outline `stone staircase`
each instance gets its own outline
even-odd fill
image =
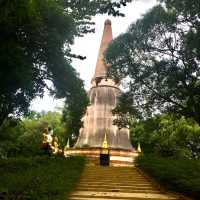
[[[70,200],[179,200],[183,199],[181,198],[169,193],[164,192],[160,190],[156,185],[143,175],[134,167],[114,167],[92,166],[86,166],[83,172],[79,183],[75,191],[70,195]]]

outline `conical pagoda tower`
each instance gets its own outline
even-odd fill
[[[107,142],[110,149],[132,150],[133,148],[129,140],[129,130],[125,128],[121,129],[114,125],[113,126],[113,121],[115,118],[112,113],[112,110],[116,107],[117,99],[120,94],[120,90],[117,84],[111,79],[107,77],[107,72],[108,66],[106,66],[103,60],[104,53],[109,44],[112,40],[112,35],[111,20],[106,20],[104,24],[104,29],[97,60],[94,76],[91,82],[92,86],[88,94],[90,102],[85,115],[83,118],[83,127],[80,131],[79,137],[75,146],[75,147],[80,148],[84,147],[101,148],[106,134]]]

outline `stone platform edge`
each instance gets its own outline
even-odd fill
[[[128,150],[126,149],[117,149],[109,148],[108,150],[110,157],[110,166],[133,166],[134,161],[137,156],[138,156],[138,152],[133,149]],[[99,163],[100,155],[103,149],[101,148],[95,147],[91,147],[93,148],[70,148],[64,151],[64,154],[66,157],[71,156],[83,156],[87,157],[90,161],[95,161],[93,162],[97,164]]]

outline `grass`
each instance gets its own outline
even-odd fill
[[[78,180],[84,165],[84,159],[79,157],[70,158],[54,157],[35,157],[31,158],[14,158],[6,160],[0,160],[0,196],[4,195],[7,199],[18,199],[23,200],[23,199],[46,200],[64,200],[68,199],[68,195],[73,189],[75,185]]]
[[[194,160],[184,159],[166,158],[160,157],[157,155],[151,154],[147,154],[145,155],[139,156],[136,160],[137,165],[148,174],[154,178],[156,180],[162,185],[168,188],[173,191],[179,192],[198,200],[200,199],[200,161]]]

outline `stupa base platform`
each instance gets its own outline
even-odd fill
[[[94,148],[72,148],[65,150],[64,154],[66,157],[71,156],[85,156],[88,160],[90,165],[100,165],[100,156],[103,154],[107,154],[109,157],[109,166],[128,166],[132,167],[134,164],[134,159],[138,156],[138,152],[133,149],[132,150],[118,149],[108,149],[98,148],[92,147]]]

